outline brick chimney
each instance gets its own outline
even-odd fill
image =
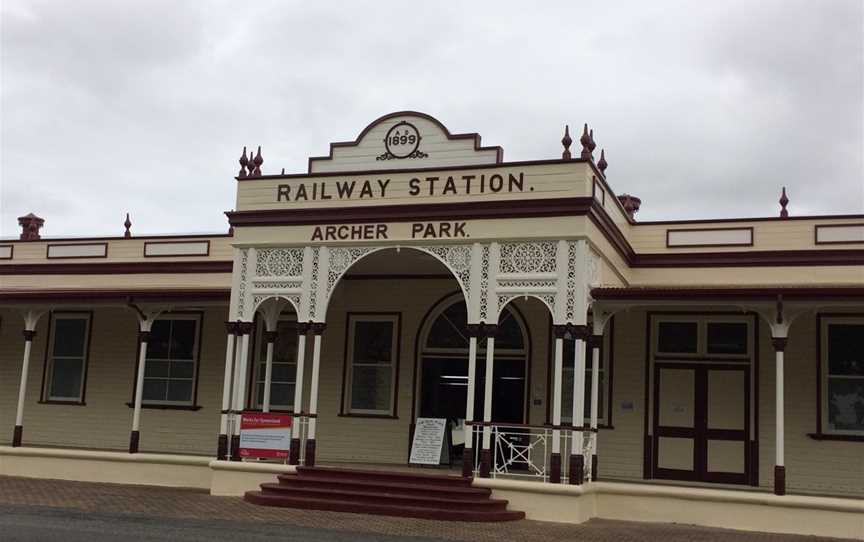
[[[627,194],[623,194],[618,196],[620,202],[631,219],[635,219],[635,214],[640,208],[641,203],[641,199],[635,196]]]
[[[39,230],[44,225],[44,219],[41,218],[32,213],[30,213],[24,216],[18,217],[18,222],[22,229],[20,236],[20,240],[29,241],[40,240]]]

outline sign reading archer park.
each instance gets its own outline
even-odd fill
[[[285,414],[280,414],[253,412],[243,412],[241,416],[239,456],[244,457],[269,458],[288,458],[291,438],[292,416]]]

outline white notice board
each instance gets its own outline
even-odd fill
[[[414,464],[437,465],[440,463],[446,425],[446,419],[442,418],[418,418],[416,422],[409,463]]]

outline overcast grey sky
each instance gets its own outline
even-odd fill
[[[33,211],[46,219],[44,236],[121,234],[125,212],[131,212],[134,233],[224,231],[228,224],[222,212],[233,207],[237,161],[243,145],[263,145],[264,173],[305,172],[307,156],[326,154],[331,141],[353,140],[370,121],[387,112],[408,109],[430,113],[454,132],[477,131],[485,144],[503,146],[505,160],[558,158],[563,125],[590,123],[609,160],[608,179],[614,191],[642,197],[641,220],[777,215],[780,186],[787,185],[791,214],[864,213],[864,2],[857,0],[558,2],[303,2],[2,0],[2,155],[0,159],[0,236],[18,235],[17,216]]]

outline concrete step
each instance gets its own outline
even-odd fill
[[[524,512],[501,510],[479,511],[441,508],[428,506],[412,506],[382,503],[368,500],[363,501],[343,500],[328,498],[313,498],[306,496],[297,496],[263,493],[259,491],[250,491],[245,494],[245,501],[261,505],[357,513],[441,520],[485,522],[518,520],[524,518]]]
[[[455,475],[394,471],[375,471],[358,469],[321,467],[300,467],[296,468],[299,476],[311,475],[320,478],[334,477],[343,480],[349,479],[356,480],[386,480],[401,483],[416,483],[428,485],[462,486],[467,487],[471,485],[473,479]]]
[[[408,496],[419,496],[432,495],[456,500],[489,498],[492,491],[487,488],[477,488],[459,485],[446,486],[448,485],[397,482],[386,478],[378,479],[341,479],[332,476],[320,477],[309,474],[299,475],[287,474],[278,476],[279,483],[288,487],[334,489],[334,490],[343,489],[364,492],[378,492]]]
[[[361,491],[343,488],[301,487],[277,483],[266,483],[261,485],[261,493],[268,495],[304,496],[314,499],[325,499],[349,501],[371,501],[386,504],[415,507],[426,507],[456,510],[488,511],[495,510],[506,510],[508,501],[499,499],[491,499],[486,495],[481,495],[476,498],[463,498],[455,499],[446,494],[436,494],[429,492],[414,494],[394,493],[383,490],[371,490]]]

